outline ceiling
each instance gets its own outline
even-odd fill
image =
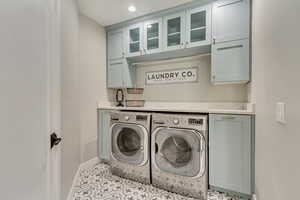
[[[162,10],[193,1],[194,0],[78,0],[79,5],[81,13],[96,21],[98,23],[104,26],[106,26],[118,23],[127,20],[137,17],[145,15],[153,12]],[[130,5],[136,6],[136,12],[131,13],[127,10]]]

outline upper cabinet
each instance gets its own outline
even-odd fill
[[[212,36],[215,43],[223,42],[242,39],[248,39],[250,32],[250,0],[222,0],[214,3],[213,6],[213,13]]]
[[[123,29],[119,29],[108,33],[107,36],[107,41],[108,45],[107,49],[108,53],[108,59],[109,61],[118,60],[124,58],[124,50]]]
[[[175,14],[164,17],[163,27],[163,49],[166,50],[175,50],[184,48],[185,42],[185,30],[186,32],[185,25],[186,25],[185,20],[185,12],[181,12],[179,13],[175,13]]]
[[[213,3],[212,20],[212,35],[213,39],[212,50],[212,66],[211,81],[215,84],[219,84],[246,83],[250,81],[250,49],[249,45],[250,37],[250,0],[221,0]]]
[[[143,49],[144,48],[143,41],[143,23],[139,23],[130,26],[127,28],[126,29],[125,38],[126,38],[125,42],[126,48],[126,57],[130,57],[139,56],[144,54]]]
[[[125,25],[122,29],[114,30],[113,26],[108,29],[114,31],[108,32],[108,71],[109,87],[125,87],[134,85],[133,77],[135,77],[135,64],[140,62],[191,56],[206,53],[211,53],[211,82],[214,84],[243,84],[250,81],[250,37],[250,0],[218,0],[206,5],[196,2],[192,2],[191,5],[182,9],[172,9],[144,17],[145,20],[139,19],[134,19],[129,25]],[[115,26],[120,28],[120,25]],[[164,15],[161,13],[168,13]]]
[[[124,38],[124,29],[119,29],[107,33],[107,45],[108,43],[107,52],[107,87],[110,88],[129,88],[134,86],[135,74],[135,68],[129,65],[128,65],[127,61],[125,57]]]
[[[207,45],[211,44],[211,5],[207,5],[207,6],[200,7],[188,10],[187,13],[187,25],[186,29],[187,33],[186,32],[187,38],[186,45],[188,48],[203,45]]]
[[[147,54],[158,53],[162,51],[162,18],[158,18],[158,19],[148,21],[144,23],[144,54]]]
[[[233,83],[244,83],[250,81],[249,54],[249,40],[245,39],[246,40],[241,40],[219,43],[217,43],[212,46],[212,63],[211,76],[212,82],[216,84]]]

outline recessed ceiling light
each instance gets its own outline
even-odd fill
[[[131,12],[135,12],[136,11],[136,7],[133,5],[132,5],[128,7],[128,11]]]

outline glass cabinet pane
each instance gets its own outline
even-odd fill
[[[180,17],[176,17],[178,18],[169,19],[167,23],[167,41],[168,46],[175,46],[180,44],[181,42],[181,19]]]
[[[135,29],[130,29],[129,32],[130,43],[129,44],[129,49],[130,53],[138,52],[140,49],[140,28],[133,28]]]
[[[138,52],[139,50],[139,42],[134,42],[136,43],[130,43],[130,53]]]
[[[135,42],[140,40],[139,29],[140,28],[133,28],[135,29],[131,29],[130,32],[130,42]]]
[[[147,25],[147,48],[148,50],[155,49],[159,48],[159,25],[158,23],[155,23]]]
[[[206,30],[205,28],[203,29],[191,30],[191,42],[195,42],[202,41],[206,40]]]
[[[206,11],[203,11],[199,12],[191,14],[191,23],[190,38],[191,42],[195,42],[202,41],[206,40]]]

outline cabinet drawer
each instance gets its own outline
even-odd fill
[[[250,81],[250,72],[249,49],[249,40],[249,39],[215,44],[212,47],[212,82],[216,84],[221,83],[244,83]]]

